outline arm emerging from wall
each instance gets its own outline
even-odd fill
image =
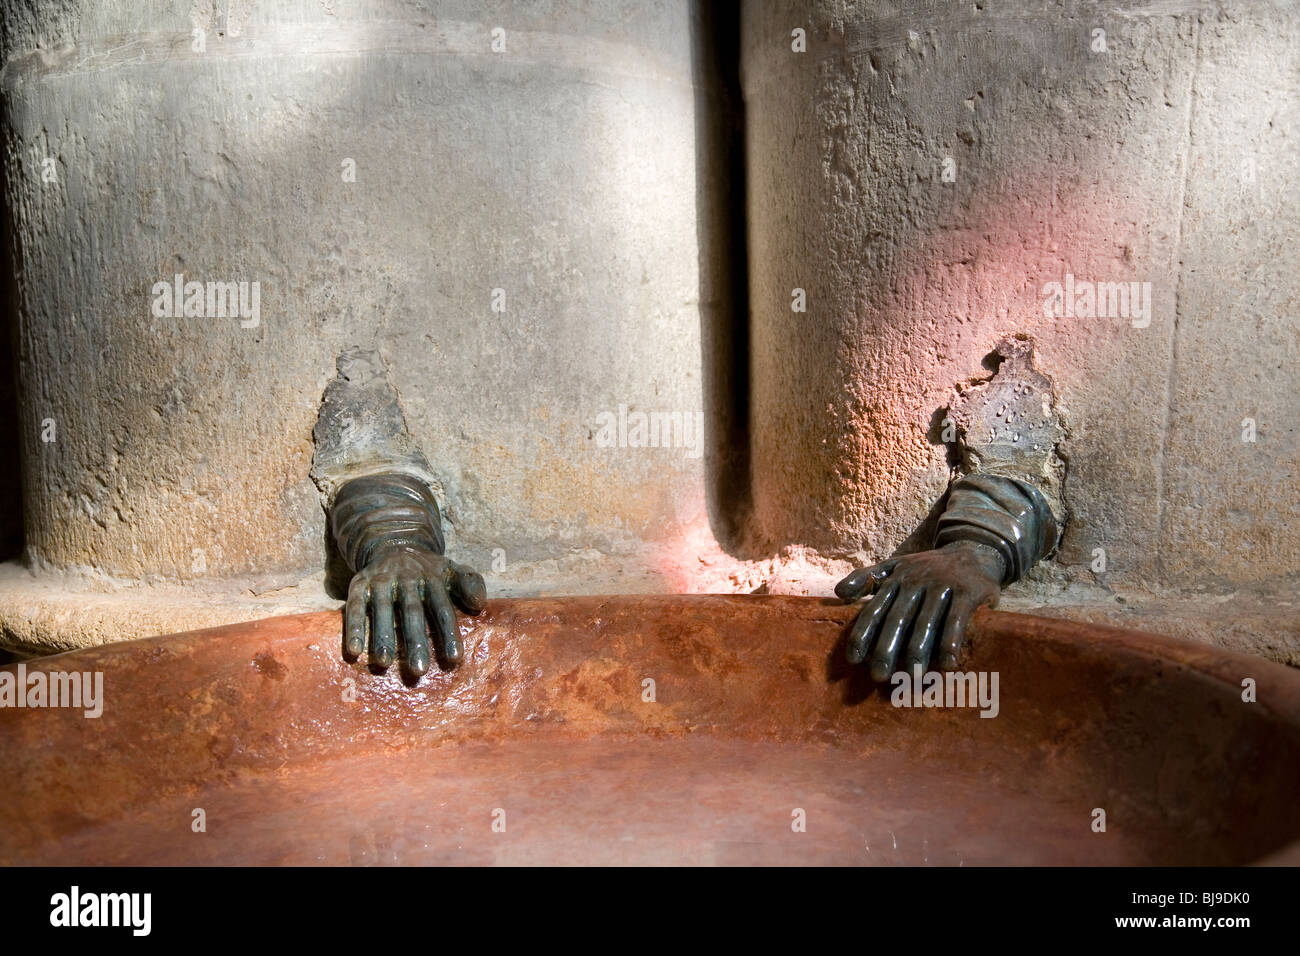
[[[956,668],[961,644],[973,612],[981,605],[995,606],[1002,588],[1019,579],[1038,561],[1054,549],[1058,536],[1057,523],[1045,495],[1028,482],[991,474],[975,474],[960,479],[952,487],[946,508],[939,520],[934,549],[889,560],[851,573],[836,585],[836,595],[846,601],[871,597],[850,630],[847,652],[850,663],[864,663],[870,652],[870,670],[874,680],[887,681],[898,665],[926,672],[937,648],[940,668]]]
[[[352,660],[364,653],[369,633],[370,662],[380,668],[388,668],[396,658],[398,611],[408,671],[417,678],[429,669],[431,658],[425,619],[439,640],[442,660],[451,666],[461,662],[463,654],[453,603],[466,613],[475,616],[485,609],[486,589],[481,575],[445,557],[440,514],[431,490],[416,476],[395,472],[362,476],[347,482],[339,490],[329,514],[335,544],[353,572],[345,607],[344,652]]]
[[[374,351],[351,350],[338,359],[338,377],[327,386],[314,432],[315,452],[311,474],[324,496],[332,542],[352,573],[344,612],[343,653],[356,660],[369,648],[370,664],[385,670],[397,660],[399,635],[405,651],[405,670],[417,678],[429,670],[432,659],[428,633],[433,634],[442,664],[451,667],[464,658],[455,607],[472,616],[484,611],[486,587],[480,574],[446,557],[442,517],[434,492],[430,467],[412,439],[382,358]]]
[[[1021,336],[1000,341],[994,354],[998,363],[992,378],[965,386],[949,413],[960,427],[961,470],[966,474],[952,483],[945,509],[938,520],[933,550],[898,557],[851,572],[835,588],[842,601],[868,600],[848,633],[847,656],[852,664],[868,663],[874,680],[887,681],[897,668],[926,671],[933,660],[943,669],[956,668],[967,625],[979,605],[995,606],[1002,588],[1022,578],[1039,561],[1054,553],[1066,518],[1063,499],[1064,463],[1055,450],[1066,433],[1054,405],[1052,381],[1033,365],[1033,342]]]

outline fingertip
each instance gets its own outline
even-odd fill
[[[870,669],[870,674],[873,680],[879,683],[887,682],[892,674],[892,670],[887,662],[877,660],[872,662]]]
[[[481,614],[485,607],[486,601],[486,588],[485,581],[479,573],[472,571],[468,571],[459,576],[459,591],[464,610],[471,615]]]
[[[862,596],[866,589],[873,579],[866,568],[860,568],[851,572],[837,583],[834,590],[837,597],[843,601],[850,602]]]
[[[438,617],[439,629],[442,636],[442,644],[444,660],[449,664],[458,664],[462,660],[463,652],[456,615],[449,605],[444,605],[439,610]]]
[[[408,657],[407,667],[412,676],[419,678],[423,676],[428,671],[430,663],[427,653],[418,651]]]

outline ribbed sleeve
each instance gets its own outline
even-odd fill
[[[407,545],[443,554],[444,543],[438,506],[431,490],[419,479],[401,473],[387,473],[356,478],[343,485],[335,497],[330,517],[332,532],[340,553],[354,572],[366,566],[379,547]]]
[[[1042,493],[1027,482],[996,475],[974,474],[959,479],[952,487],[947,507],[938,521],[935,546],[939,547],[955,541],[974,541],[992,546],[1000,552],[1007,570],[1002,582],[1004,586],[1021,578],[1033,564],[1050,553],[1056,547],[1059,530],[1048,501]]]

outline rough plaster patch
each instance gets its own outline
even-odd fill
[[[1034,343],[1026,336],[1012,336],[999,341],[994,353],[1000,360],[991,378],[959,388],[959,395],[949,411],[957,427],[956,444],[964,472],[978,471],[1029,480],[1046,493],[1059,524],[1063,516],[1062,497],[1066,467],[1056,450],[1067,434],[1057,410],[1051,379],[1034,366]]]
[[[352,479],[364,475],[393,471],[416,475],[431,485],[435,484],[427,461],[409,432],[398,394],[391,381],[387,364],[377,350],[352,348],[340,355],[337,365],[338,373],[325,389],[318,419],[313,430],[314,452],[311,477],[330,504],[341,485]]]

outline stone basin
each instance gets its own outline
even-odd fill
[[[7,864],[969,864],[1236,864],[1300,860],[1300,675],[1282,665],[1145,633],[993,611],[977,614],[963,670],[999,674],[997,715],[983,718],[978,707],[895,707],[890,693],[842,663],[844,634],[856,609],[821,599],[768,596],[636,597],[499,600],[479,619],[461,618],[466,664],[414,683],[340,659],[340,614],[321,612],[133,641],[26,662],[26,673],[103,672],[103,715],[90,719],[77,709],[0,708],[0,862]],[[1254,681],[1256,702],[1241,699],[1247,678]]]

